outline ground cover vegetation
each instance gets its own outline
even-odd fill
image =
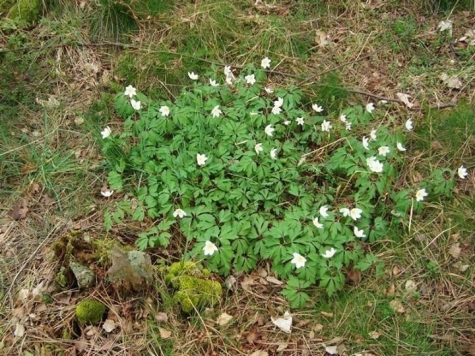
[[[473,320],[475,292],[473,281],[474,166],[474,97],[475,15],[472,1],[265,2],[261,1],[61,1],[38,2],[37,16],[22,16],[22,2],[2,3],[1,44],[0,196],[4,204],[0,221],[0,353],[25,355],[114,354],[344,355],[475,355]]]

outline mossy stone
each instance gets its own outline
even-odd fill
[[[214,305],[220,300],[222,293],[222,287],[219,282],[207,279],[209,276],[209,271],[200,269],[196,263],[191,261],[179,262],[173,264],[168,268],[168,272],[165,278],[167,282],[172,285],[175,290],[173,297],[175,302],[179,304],[183,312],[188,313],[200,308]]]
[[[79,288],[82,289],[90,287],[93,284],[95,276],[95,273],[87,267],[75,262],[70,262],[70,267],[76,279]]]
[[[98,301],[91,299],[85,299],[78,304],[75,311],[78,321],[81,325],[88,324],[94,325],[98,324],[101,320],[106,310],[105,305]]]

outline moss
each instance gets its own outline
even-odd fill
[[[35,21],[39,19],[41,9],[41,5],[40,0],[18,0],[10,9],[7,16],[9,19],[16,20],[20,19],[30,23]]]
[[[188,313],[200,308],[207,306],[212,306],[220,300],[222,293],[222,288],[220,283],[208,279],[210,274],[208,270],[201,270],[197,264],[191,261],[174,263],[170,266],[167,273],[166,278],[167,283],[171,284],[175,291],[173,298],[175,302],[179,304],[183,312]]]
[[[90,324],[94,325],[98,323],[102,319],[104,312],[105,314],[106,309],[105,305],[95,300],[89,299],[85,299],[79,303],[76,307],[76,314],[78,321],[81,325]]]

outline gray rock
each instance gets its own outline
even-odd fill
[[[95,277],[95,275],[93,271],[92,271],[87,267],[75,262],[70,262],[70,267],[77,281],[79,289],[84,289],[89,287],[93,284]]]

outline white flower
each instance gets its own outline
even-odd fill
[[[370,136],[371,140],[376,140],[377,137],[376,132],[378,132],[374,129],[372,129],[370,133]]]
[[[383,170],[383,164],[373,156],[366,159],[366,162],[368,166],[371,171],[377,173],[381,173]]]
[[[419,190],[416,193],[416,201],[420,201],[424,200],[424,198],[428,195],[425,189],[424,188]]]
[[[381,146],[378,150],[378,154],[384,156],[386,156],[390,151],[389,147],[387,146]]]
[[[331,248],[330,250],[326,250],[324,254],[322,254],[322,257],[326,258],[330,258],[334,256],[337,251],[335,250],[337,249]]]
[[[316,111],[318,113],[322,112],[323,111],[323,107],[322,107],[317,104],[313,104],[312,107],[312,109]]]
[[[369,150],[369,140],[365,135],[362,140],[362,144],[365,149],[368,150]]]
[[[282,123],[287,126],[291,124],[291,121],[287,120]]]
[[[274,107],[281,107],[283,104],[283,98],[279,97],[278,96],[277,100],[274,101]]]
[[[316,216],[313,220],[313,222],[314,226],[318,228],[319,229],[323,229],[323,227],[324,227],[322,223],[319,222],[319,218],[317,217]]]
[[[220,85],[213,79],[209,79],[209,81],[210,85],[214,87],[218,87]]]
[[[403,143],[397,142],[397,149],[400,151],[406,151],[406,148],[401,144]]]
[[[111,130],[109,126],[105,127],[103,131],[101,131],[102,138],[104,139],[110,136],[111,134]]]
[[[262,143],[259,143],[255,145],[255,150],[256,154],[258,154],[263,151]]]
[[[217,105],[212,109],[211,113],[213,118],[214,117],[219,117],[222,112],[219,108],[219,105]]]
[[[141,109],[141,103],[140,101],[136,101],[133,99],[131,99],[131,104],[135,111],[136,109],[137,111]]]
[[[281,113],[281,107],[275,106],[272,109],[272,114],[277,115]]]
[[[319,211],[320,215],[324,218],[327,218],[329,216],[328,212],[328,208],[327,206],[324,206],[320,207]]]
[[[449,20],[443,20],[441,21],[440,21],[437,27],[439,31],[439,32],[443,32],[447,30],[448,30],[450,37],[452,34],[452,29],[453,21]]]
[[[188,75],[191,80],[198,80],[199,76],[193,72],[188,72]]]
[[[161,106],[159,110],[163,117],[164,116],[166,117],[169,116],[170,112],[170,110],[168,106]]]
[[[256,82],[254,73],[249,75],[245,76],[246,83],[252,85]]]
[[[321,127],[322,131],[327,131],[329,132],[332,127],[331,123],[328,121],[324,120],[322,124],[321,123]]]
[[[270,67],[271,60],[267,57],[266,57],[261,60],[261,67],[265,69]]]
[[[350,211],[349,215],[353,220],[357,220],[361,218],[361,216],[362,210],[358,208],[352,208]]]
[[[266,126],[265,129],[265,133],[269,136],[273,136],[273,133],[275,129],[273,128],[271,124],[270,124]]]
[[[468,174],[467,170],[463,165],[459,167],[457,171],[458,176],[462,179],[465,179]]]
[[[298,253],[293,253],[293,258],[291,261],[292,264],[296,264],[295,265],[297,269],[305,266],[306,260],[305,258]]]
[[[218,249],[216,245],[210,241],[209,240],[205,242],[205,245],[203,249],[204,253],[204,255],[210,255],[210,256],[214,254]]]
[[[366,237],[365,233],[364,235],[364,230],[359,230],[355,225],[354,227],[354,232],[355,236],[359,238]]]
[[[351,122],[347,122],[345,126],[346,130],[349,131],[351,130],[352,123]]]
[[[225,66],[224,68],[224,72],[225,76],[234,77],[234,74],[233,74],[230,66]]]
[[[130,85],[126,87],[124,94],[126,96],[130,96],[128,97],[133,98],[136,94],[136,88],[131,85]]]
[[[408,119],[405,124],[406,129],[409,131],[411,131],[413,128],[413,124],[412,119]]]
[[[341,114],[339,118],[341,122],[342,121],[344,123],[348,122],[347,121],[347,119],[346,115],[342,114]]]
[[[101,190],[101,195],[105,196],[103,197],[108,197],[113,196],[111,195],[115,192],[113,190],[107,189],[103,189],[105,190]]]
[[[340,207],[339,212],[343,214],[344,217],[350,216],[350,210],[347,208],[341,208]]]
[[[374,104],[372,103],[368,103],[365,108],[365,109],[368,113],[372,113],[374,110]]]
[[[232,82],[235,77],[234,74],[233,74],[230,66],[225,66],[224,69],[224,73],[226,77],[226,82],[228,85],[232,85]]]
[[[277,150],[276,148],[272,148],[270,152],[270,155],[272,159],[277,159]]]
[[[182,218],[188,215],[187,214],[183,209],[179,208],[174,211],[173,215],[176,219],[176,217]]]
[[[208,159],[208,157],[204,154],[197,154],[196,159],[197,159],[197,163],[199,166],[203,166],[206,162]]]
[[[264,90],[267,91],[265,92],[270,94],[274,92],[274,90],[273,89],[269,87],[265,87]]]
[[[296,119],[297,125],[299,125],[303,126],[304,124],[304,119],[303,117],[299,117]]]

